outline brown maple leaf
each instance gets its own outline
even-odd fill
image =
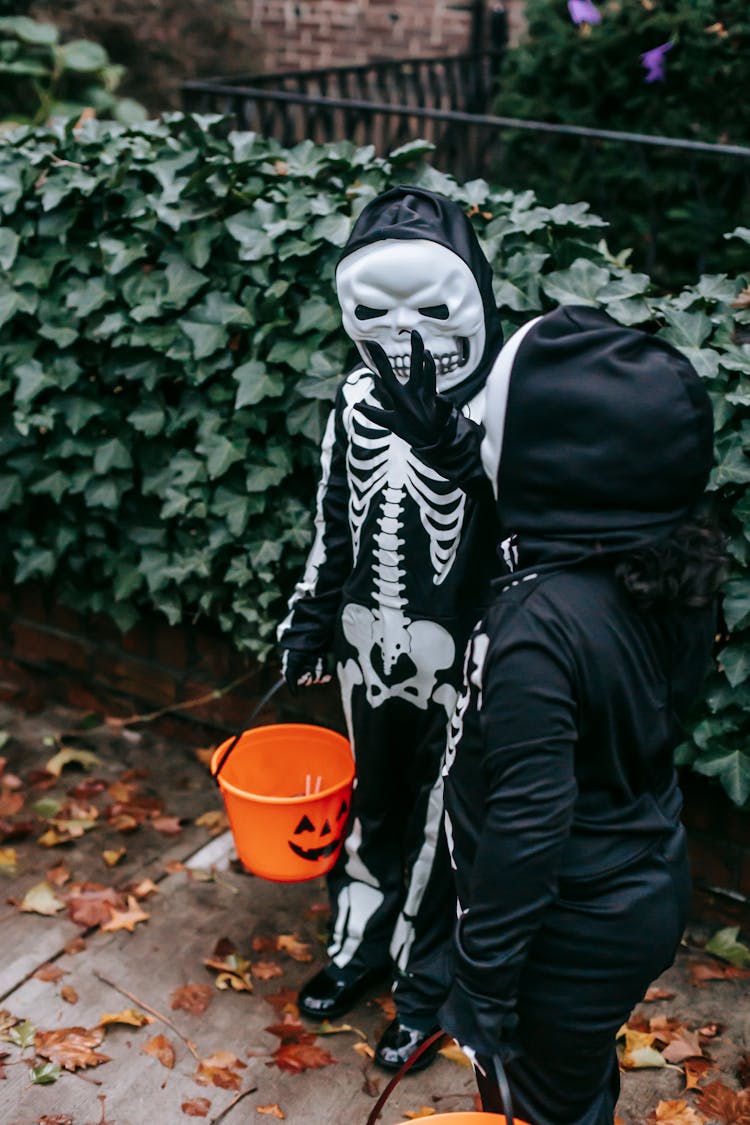
[[[37,1030],[35,1034],[34,1045],[37,1054],[70,1071],[85,1067],[96,1066],[109,1060],[109,1056],[97,1052],[93,1049],[103,1042],[104,1034],[101,1028],[84,1029],[80,1026],[49,1031]]]
[[[715,1068],[715,1064],[708,1058],[703,1057],[699,1058],[692,1058],[685,1060],[682,1068],[686,1079],[686,1090],[699,1088],[701,1078],[710,1070]]]
[[[78,1002],[79,996],[75,988],[69,985],[64,985],[60,991],[60,996],[63,1001],[70,1004],[74,1004]]]
[[[282,1013],[286,1012],[294,1015],[298,1015],[299,1011],[297,1003],[298,993],[296,990],[289,988],[284,988],[275,993],[268,994],[264,996],[265,1001],[271,1005],[277,1013]]]
[[[123,911],[113,910],[110,920],[101,926],[101,930],[105,932],[113,932],[125,929],[132,933],[136,924],[149,920],[150,915],[141,909],[136,898],[129,894],[127,901],[127,909]]]
[[[55,886],[62,886],[70,880],[70,872],[64,864],[57,864],[47,870],[46,874],[46,878],[48,882]]]
[[[696,1105],[709,1118],[714,1119],[722,1125],[750,1125],[750,1090],[735,1091],[719,1080],[715,1080],[704,1087],[698,1096]]]
[[[679,1064],[690,1058],[702,1057],[703,1053],[697,1031],[690,1031],[687,1027],[682,1027],[671,1037],[662,1053],[663,1058],[670,1063]]]
[[[239,1090],[241,1083],[241,1075],[237,1072],[239,1068],[245,1068],[246,1064],[231,1052],[217,1052],[204,1059],[200,1060],[198,1069],[193,1077],[196,1082],[201,1085],[212,1085],[224,1089],[232,1089]]]
[[[667,1100],[659,1102],[656,1108],[647,1118],[647,1125],[702,1125],[705,1119],[683,1100]]]
[[[283,1071],[291,1073],[300,1073],[309,1069],[315,1069],[330,1065],[337,1061],[328,1051],[312,1043],[297,1041],[298,1042],[282,1043],[273,1054],[271,1063],[266,1065],[275,1065]]]
[[[126,905],[122,895],[112,887],[89,882],[80,884],[72,884],[67,893],[68,915],[72,921],[79,925],[87,927],[101,925],[110,919],[115,909],[121,909]]]
[[[237,991],[255,991],[252,982],[249,961],[234,951],[221,956],[215,955],[204,960],[204,964],[209,968],[217,971],[218,975],[215,982],[217,987],[222,990],[230,987]],[[226,949],[227,942],[220,942],[221,947]]]
[[[286,953],[296,961],[301,962],[308,962],[312,961],[311,944],[300,941],[295,935],[287,934],[283,934],[277,936],[276,945],[278,950]]]
[[[276,938],[268,937],[260,935],[255,935],[251,941],[251,947],[254,952],[259,953],[263,953],[276,952],[278,948]]]
[[[60,1114],[44,1115],[38,1119],[38,1125],[74,1125],[74,1120],[70,1115],[63,1113]]]
[[[212,998],[213,991],[210,985],[187,984],[172,991],[171,1008],[184,1010],[194,1015],[200,1015],[206,1010]]]
[[[166,1037],[162,1034],[158,1034],[149,1040],[141,1049],[142,1053],[155,1057],[165,1068],[170,1069],[174,1067],[176,1057],[174,1047]]]
[[[206,1117],[211,1106],[210,1100],[204,1097],[197,1098],[188,1100],[181,1103],[181,1109],[183,1113],[189,1116],[202,1117]]]
[[[137,1027],[141,1027],[153,1022],[153,1017],[133,1008],[129,1008],[115,1013],[103,1013],[99,1021],[99,1026],[106,1026],[112,1024],[120,1024]]]
[[[272,1116],[280,1120],[284,1120],[286,1116],[277,1103],[269,1105],[259,1105],[254,1108],[257,1114]]]
[[[283,1044],[298,1043],[314,1043],[316,1035],[303,1026],[297,1015],[286,1013],[283,1018],[282,1022],[270,1025],[265,1028],[267,1032],[278,1037]]]

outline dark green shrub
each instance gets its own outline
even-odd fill
[[[116,96],[115,92],[122,76],[122,67],[112,65],[105,49],[96,42],[78,39],[61,44],[58,30],[54,25],[37,21],[25,16],[0,16],[0,123],[24,123],[41,124],[53,117],[79,117],[84,110],[93,111],[99,116],[130,122],[145,118],[145,111],[136,101]]]
[[[742,0],[600,0],[601,23],[575,25],[564,0],[528,0],[528,33],[519,47],[508,52],[501,71],[495,110],[502,115],[719,143],[747,145],[750,138],[750,103],[738,93],[744,85],[750,41],[750,7]],[[720,236],[730,223],[750,223],[750,159],[709,157],[678,151],[514,133],[508,136],[497,171],[497,180],[515,188],[532,187],[543,199],[584,198],[613,224],[613,237],[619,245],[633,247],[635,264],[666,284],[683,283],[708,270],[743,268],[739,249],[728,248]],[[674,44],[665,57],[665,81],[647,82],[640,55],[667,42]]]
[[[319,147],[307,142],[287,151],[252,134],[224,133],[221,121],[178,116],[129,128],[96,123],[15,132],[0,147],[0,205],[5,215],[0,241],[0,510],[4,513],[0,573],[6,584],[40,579],[68,605],[109,615],[125,630],[154,608],[173,622],[211,618],[241,647],[264,657],[308,547],[320,436],[328,407],[350,357],[332,286],[334,264],[354,218],[369,197],[395,182],[421,182],[465,203],[496,270],[496,292],[508,330],[559,301],[600,303],[623,323],[652,324],[687,353],[710,384],[716,407],[718,463],[714,481],[730,526],[735,567],[725,607],[732,632],[684,757],[705,773],[715,773],[740,804],[750,796],[750,643],[749,539],[750,349],[735,333],[750,332],[750,313],[733,306],[747,281],[708,276],[672,299],[654,295],[647,275],[633,273],[600,242],[602,223],[582,204],[541,207],[532,195],[492,190],[482,180],[463,185],[414,161],[425,149],[418,142],[384,160],[346,144]]]

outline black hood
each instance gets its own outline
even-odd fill
[[[464,261],[476,279],[483,303],[486,335],[484,350],[476,368],[465,381],[441,393],[459,406],[472,398],[484,383],[503,343],[502,327],[492,288],[492,269],[479,244],[475,231],[461,206],[448,198],[416,186],[399,185],[378,196],[365,206],[356,221],[339,261],[363,247],[387,239],[422,239],[435,242],[449,249]]]
[[[528,327],[512,359],[504,418],[486,416],[486,432],[503,425],[496,485],[498,514],[503,529],[518,536],[520,566],[598,554],[630,551],[665,537],[688,516],[705,489],[713,461],[713,420],[709,396],[694,368],[681,352],[657,337],[618,324],[600,309],[571,305],[546,314]],[[505,347],[512,352],[513,338]]]

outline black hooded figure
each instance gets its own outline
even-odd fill
[[[444,409],[458,416],[476,455],[479,446],[484,382],[502,346],[502,329],[493,296],[491,269],[460,205],[420,187],[403,186],[387,191],[363,208],[340,260],[335,278],[345,329],[363,357],[339,389],[323,440],[314,543],[279,634],[285,676],[292,688],[322,682],[327,678],[326,654],[333,653],[356,764],[356,782],[346,842],[329,882],[332,914],[328,964],[300,992],[300,1010],[310,1018],[332,1018],[351,1008],[364,991],[395,966],[397,1017],[377,1047],[376,1061],[396,1069],[436,1025],[436,1011],[445,987],[445,953],[453,923],[455,899],[443,831],[443,785],[440,768],[449,719],[457,697],[465,644],[490,596],[490,582],[501,570],[496,552],[497,530],[490,491],[475,499],[420,460],[413,441],[393,434],[383,422],[373,356],[383,354],[402,379],[429,348]]]
[[[611,1125],[619,1090],[615,1035],[652,980],[671,963],[686,923],[689,879],[673,751],[682,738],[681,718],[698,694],[710,660],[716,620],[716,593],[725,561],[723,537],[696,513],[714,459],[710,398],[687,358],[660,338],[618,325],[603,310],[565,306],[527,324],[507,342],[488,380],[481,460],[495,494],[502,534],[512,536],[515,570],[495,582],[495,597],[467,647],[463,689],[451,726],[444,770],[446,821],[459,901],[453,982],[439,1013],[442,1027],[475,1054],[484,1109],[500,1111],[497,1062],[504,1063],[517,1117],[536,1125]],[[449,421],[433,431],[433,464],[451,463],[453,476],[472,492],[480,476],[475,456],[462,456]],[[409,427],[415,400],[430,401],[421,370],[413,387],[397,385],[380,357],[384,395]]]

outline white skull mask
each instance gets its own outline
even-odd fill
[[[368,367],[375,369],[367,344],[375,342],[382,346],[396,374],[403,379],[408,378],[411,346],[410,332],[417,329],[436,363],[438,391],[443,391],[461,383],[475,371],[483,352],[485,341],[484,308],[476,278],[462,258],[441,244],[425,239],[387,239],[364,246],[344,258],[337,269],[336,281],[344,328],[354,342]]]

